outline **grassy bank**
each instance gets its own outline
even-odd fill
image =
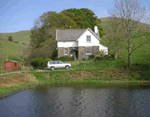
[[[92,61],[77,61],[71,62],[72,64],[72,68],[68,71],[64,70],[60,70],[50,71],[51,70],[41,72],[31,71],[30,74],[21,76],[21,74],[13,77],[0,79],[0,95],[3,95],[8,94],[17,90],[36,85],[45,84],[86,84],[109,85],[113,84],[114,85],[120,84],[123,86],[129,83],[134,84],[134,83],[139,84],[148,85],[150,84],[149,79],[150,81],[150,65],[134,65],[130,68],[126,67],[125,63],[120,59],[121,60],[112,60]]]
[[[4,78],[0,78],[0,94],[1,96],[7,94],[11,94],[11,93],[16,91],[22,89],[36,85],[39,83],[38,81],[33,75],[25,73],[20,73],[22,74],[18,74],[11,76],[9,76]]]

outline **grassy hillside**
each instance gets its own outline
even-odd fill
[[[111,17],[107,17],[103,18],[100,18],[101,22],[101,25],[105,28],[107,25],[108,27],[108,22],[110,21]]]
[[[8,36],[12,36],[14,41],[18,41],[19,44],[24,44],[22,43],[29,44],[30,42],[30,31],[28,30],[26,31],[21,31],[13,33],[0,33],[0,38],[3,39],[8,39]]]
[[[132,57],[132,63],[134,64],[138,63],[139,64],[149,64],[150,62],[150,42],[146,44],[145,44],[133,52]],[[137,47],[139,44],[143,39],[142,35],[141,34],[137,34],[139,35],[135,38],[133,38],[134,43],[134,47]],[[109,26],[108,23],[110,21],[110,17],[106,17],[108,18],[101,18],[102,25],[104,28]],[[119,54],[119,56],[120,56],[126,60],[127,60],[127,50],[126,48],[122,48]],[[150,33],[146,38],[150,39]],[[145,25],[144,23],[143,26]],[[102,41],[103,43],[103,38]],[[107,44],[106,46],[108,46]],[[111,45],[111,42],[110,43]]]
[[[13,40],[13,42],[8,41],[8,59],[10,60],[14,60],[21,61],[21,57],[23,49],[30,43],[30,31],[18,31],[20,32],[10,33],[0,33],[0,62],[2,62],[6,60],[7,52],[7,41],[6,41],[8,38],[8,36],[12,36]]]
[[[25,46],[21,45],[20,44],[8,41],[8,59],[11,60],[15,60],[20,61],[22,53],[22,51]],[[0,62],[4,62],[6,60],[7,52],[7,41],[3,39],[0,39]]]

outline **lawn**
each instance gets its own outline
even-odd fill
[[[119,60],[110,60],[90,61],[92,60],[84,61],[70,61],[71,65],[72,63],[72,68],[66,72],[65,68],[64,70],[60,70],[50,71],[51,70],[46,71],[36,72],[37,70],[30,71],[30,73],[32,77],[32,79],[29,78],[25,79],[24,78],[19,76],[11,77],[11,76],[5,79],[7,80],[5,81],[2,80],[5,80],[0,78],[1,81],[5,82],[5,88],[3,85],[4,85],[2,82],[0,89],[0,95],[4,95],[31,86],[47,84],[93,84],[102,85],[107,84],[105,85],[114,84],[138,83],[140,84],[144,82],[145,83],[149,84],[150,76],[150,66],[140,66],[142,65],[137,66],[133,66],[129,69],[125,63],[124,63],[122,59],[117,59]],[[10,78],[12,82],[7,82]]]

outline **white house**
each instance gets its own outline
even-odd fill
[[[84,59],[88,59],[89,55],[95,55],[99,53],[99,51],[103,51],[106,56],[108,53],[108,47],[106,47],[100,44],[100,39],[97,26],[94,27],[94,32],[90,29],[89,28],[85,29],[57,29],[56,32],[56,37],[58,53],[58,58],[64,56],[74,56],[74,58],[80,60]]]

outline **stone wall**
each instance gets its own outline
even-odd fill
[[[88,59],[88,55],[86,55],[86,47],[85,47],[81,46],[83,47],[78,47],[78,60]]]
[[[86,55],[86,47],[82,46],[83,47],[78,47],[78,60],[82,60],[85,59],[85,60],[89,58],[89,55]],[[97,55],[99,52],[99,46],[93,46],[92,49],[92,55]]]
[[[86,47],[82,46],[80,47],[78,47],[78,60],[82,60],[85,59],[85,60],[89,58],[89,55],[86,55]],[[58,50],[58,58],[64,56],[69,56],[71,51],[71,48],[67,48],[68,50],[68,55],[65,55],[64,52],[64,47],[59,47]],[[92,49],[92,55],[97,55],[99,52],[99,46],[93,46]],[[76,49],[77,49],[77,48],[76,47]]]
[[[64,48],[63,47],[59,47],[58,50],[58,58],[62,56],[64,56]]]
[[[63,47],[59,47],[58,50],[58,58],[63,56],[69,56],[71,51],[71,48],[68,47],[67,50],[68,50],[68,54],[66,55],[65,54],[65,48]]]
[[[99,52],[99,46],[93,46],[92,49],[92,55],[97,55]]]

